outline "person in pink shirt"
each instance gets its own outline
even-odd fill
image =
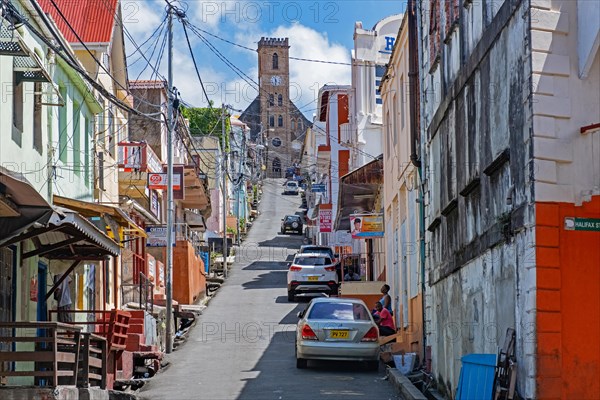
[[[380,301],[375,304],[376,311],[375,316],[376,322],[379,328],[380,336],[388,336],[392,335],[396,333],[396,331],[391,313],[385,308],[383,306]]]

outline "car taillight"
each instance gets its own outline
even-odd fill
[[[378,330],[376,327],[372,327],[364,336],[362,340],[360,341],[367,342],[374,342],[378,340],[378,336],[379,336]]]
[[[323,268],[327,271],[331,271],[329,272],[335,271],[335,266],[330,266],[332,267],[327,267]]]
[[[298,266],[291,266],[289,270],[294,272],[301,271],[302,269],[302,267]]]
[[[302,339],[305,340],[318,340],[317,336],[308,324],[305,324],[302,329]]]

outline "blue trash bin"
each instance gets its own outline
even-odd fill
[[[457,391],[457,400],[491,400],[493,395],[493,388],[497,356],[496,354],[467,354],[460,359],[462,363]]]

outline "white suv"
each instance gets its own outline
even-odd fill
[[[289,181],[285,183],[284,190],[284,194],[298,195],[299,193],[299,187],[297,182],[293,181]]]
[[[292,263],[289,264],[289,268],[287,276],[288,301],[294,301],[296,295],[314,293],[325,293],[331,295],[336,295],[338,291],[339,281],[336,271],[336,266],[331,258],[326,255],[317,253],[306,253],[302,254],[296,254]]]

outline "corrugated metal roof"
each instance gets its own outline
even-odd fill
[[[115,16],[119,0],[53,0],[66,19],[64,19],[53,4],[51,0],[37,0],[40,5],[46,13],[50,14],[52,18],[56,23],[59,29],[68,42],[75,43],[79,41],[68,25],[71,25],[79,37],[86,43],[111,43],[113,30],[115,23]]]
[[[130,89],[166,89],[167,87],[167,83],[166,81],[158,80],[132,80],[134,81],[129,81],[129,85]]]

